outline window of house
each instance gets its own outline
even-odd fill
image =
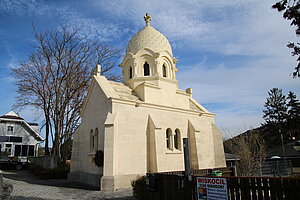
[[[22,142],[22,137],[10,136],[0,136],[0,142]]]
[[[130,66],[129,71],[129,78],[130,80],[133,76],[132,66],[131,68]]]
[[[21,152],[21,156],[27,156],[28,154],[28,145],[22,145]]]
[[[28,154],[28,156],[34,156],[34,145],[29,145]]]
[[[150,71],[149,64],[146,62],[145,61],[144,68],[144,76],[150,76]]]
[[[163,73],[163,77],[167,77],[166,72],[166,68],[165,64],[163,64],[162,69]]]
[[[181,148],[181,137],[179,129],[177,129],[175,130],[174,141],[174,148],[180,150]]]
[[[15,156],[34,156],[34,145],[15,145],[14,157]]]
[[[7,126],[7,134],[9,135],[13,135],[13,128],[15,127],[11,126]]]
[[[15,145],[15,149],[14,156],[20,156],[21,154],[21,145]]]
[[[10,156],[11,154],[12,148],[12,144],[5,144],[5,151],[9,153]]]
[[[18,143],[22,142],[22,137],[10,136],[9,139],[10,142],[18,142]]]
[[[0,142],[8,142],[9,140],[9,136],[0,136]]]
[[[167,149],[171,149],[170,150],[172,149],[171,138],[172,132],[170,128],[169,127],[166,131],[166,145]]]

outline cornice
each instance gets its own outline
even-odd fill
[[[112,103],[126,104],[129,105],[137,107],[142,107],[155,109],[160,110],[164,110],[168,111],[184,113],[189,114],[201,116],[212,117],[216,116],[216,114],[208,113],[186,109],[173,107],[162,105],[155,104],[142,102],[140,100],[139,102],[131,100],[125,100],[117,98],[109,98]]]

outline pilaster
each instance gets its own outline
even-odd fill
[[[101,190],[106,191],[110,191],[115,190],[115,183],[114,177],[117,173],[117,166],[116,168],[117,162],[117,153],[116,149],[117,143],[116,145],[117,131],[117,126],[116,113],[112,114],[108,112],[107,118],[105,122],[104,149],[104,161],[103,172],[103,176],[101,179]]]

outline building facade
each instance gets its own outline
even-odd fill
[[[184,170],[183,138],[189,138],[190,148],[191,169],[198,169],[226,167],[221,133],[214,123],[215,114],[210,113],[192,97],[192,91],[191,87],[185,91],[178,89],[178,82],[175,75],[178,70],[176,66],[177,60],[172,54],[172,48],[166,37],[150,25],[151,18],[149,14],[145,15],[146,26],[131,38],[126,50],[126,54],[121,64],[122,70],[123,83],[108,81],[105,77],[100,75],[101,67],[97,66],[89,91],[84,103],[81,115],[81,124],[74,134],[71,164],[71,171],[68,179],[98,186],[103,190],[112,190],[130,186],[131,180],[148,172],[156,172],[179,171]],[[104,151],[104,163],[102,167],[95,166],[94,157],[97,150]]]
[[[38,123],[28,123],[21,117],[12,111],[0,117],[0,146],[1,152],[5,152],[8,157],[12,157],[25,158],[29,156],[37,156],[38,152],[39,145],[44,139],[39,135],[38,130]]]

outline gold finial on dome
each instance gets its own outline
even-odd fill
[[[146,24],[146,25],[150,25],[150,22],[152,18],[151,17],[149,13],[146,13],[146,15],[144,17]]]

